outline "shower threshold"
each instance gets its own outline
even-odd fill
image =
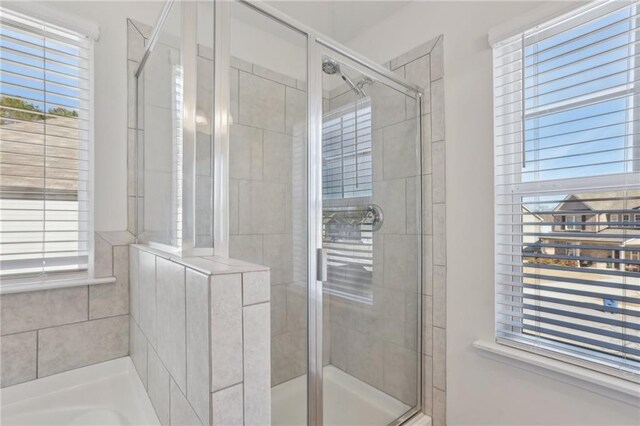
[[[385,393],[333,366],[324,366],[323,372],[324,416],[324,425],[330,426],[377,425],[387,425],[407,412],[410,407]],[[299,425],[306,424],[307,408],[306,376],[300,376],[272,388],[272,426]]]

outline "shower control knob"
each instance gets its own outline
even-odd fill
[[[381,207],[376,204],[371,204],[366,207],[367,213],[367,217],[372,219],[371,226],[372,224],[372,231],[378,231],[382,227],[384,220],[384,215]]]

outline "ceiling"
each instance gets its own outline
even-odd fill
[[[410,1],[398,0],[374,1],[363,0],[341,1],[333,1],[299,0],[297,1],[268,1],[269,4],[286,14],[306,25],[344,44],[372,26],[388,17],[410,3]]]

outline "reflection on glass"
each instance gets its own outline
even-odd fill
[[[640,361],[640,345],[628,337],[640,338],[640,239],[640,191],[580,192],[522,197],[522,220],[524,232],[522,254],[524,266],[522,288],[516,288],[522,296],[523,310],[522,333],[554,342],[591,350],[600,353]]]
[[[416,155],[418,144],[415,100],[326,55],[322,61],[323,87],[322,179],[323,187],[323,247],[327,252],[328,276],[324,283],[325,309],[323,343],[326,347],[323,389],[325,425],[349,424],[387,425],[417,405],[419,349],[418,351],[419,238],[417,226],[420,164]]]

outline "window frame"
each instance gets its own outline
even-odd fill
[[[581,192],[629,189],[629,181],[640,182],[640,170],[634,170],[623,173],[604,175],[542,180],[522,181],[525,164],[525,123],[528,118],[525,112],[525,65],[521,71],[522,84],[520,89],[522,106],[521,124],[522,138],[520,151],[516,151],[513,143],[507,144],[500,156],[507,157],[520,154],[523,162],[511,164],[509,171],[518,177],[509,185],[512,189],[510,194],[500,193],[495,188],[494,207],[498,205],[498,197],[506,197],[511,206],[511,211],[507,213],[513,225],[520,228],[520,235],[514,235],[511,244],[519,244],[524,248],[523,225],[523,199],[527,197],[543,196]],[[603,353],[602,358],[611,360],[610,364],[581,353],[578,346],[550,340],[548,345],[544,343],[545,338],[541,337],[534,343],[524,335],[521,339],[514,337],[506,338],[500,336],[498,323],[500,315],[509,316],[501,311],[497,303],[499,280],[500,273],[498,264],[499,246],[504,242],[499,242],[499,222],[497,214],[495,218],[494,263],[495,270],[494,293],[496,300],[494,307],[494,331],[496,343],[547,357],[570,364],[580,366],[635,383],[640,383],[640,371],[632,372],[616,367],[615,357]],[[603,102],[614,98],[629,89],[603,93],[599,96],[579,96],[577,102],[557,102],[563,105],[541,108],[534,106],[534,116],[551,110],[555,113],[560,113],[585,103],[588,99]],[[559,19],[568,20],[559,25],[561,33],[572,24],[571,16],[593,7],[594,2],[554,19],[548,20],[550,24]],[[513,254],[511,258],[514,270],[521,272],[518,282],[513,282],[514,286],[522,285],[523,256]],[[571,215],[563,214],[560,229],[571,232],[579,232],[584,228],[578,225],[565,225]],[[625,141],[625,148],[634,153],[637,137],[626,138],[632,142],[632,148]],[[638,112],[639,106],[630,106],[627,113],[632,116],[626,120],[633,124],[633,112]],[[640,95],[640,81],[636,81],[631,92],[636,96]],[[532,28],[521,32],[523,56],[525,51],[524,42],[525,34]],[[638,46],[633,45],[632,57],[638,55]],[[639,9],[638,5],[632,5],[632,13],[636,15]],[[498,164],[498,155],[494,152],[494,164]],[[514,40],[513,34],[502,41]],[[496,140],[495,123],[494,118],[494,140]],[[491,82],[496,83],[495,72]],[[621,213],[619,221],[624,222]],[[634,135],[633,127],[629,134]],[[625,227],[624,223],[615,226]],[[633,82],[636,77],[629,77]],[[497,96],[494,92],[494,103]],[[593,92],[599,94],[604,91]]]
[[[50,288],[61,288],[82,285],[100,284],[113,282],[113,277],[103,278],[95,278],[95,125],[95,42],[99,37],[99,27],[97,23],[69,14],[60,12],[45,5],[35,5],[27,3],[18,3],[0,7],[8,13],[23,17],[31,21],[39,22],[53,29],[58,29],[66,33],[73,33],[87,40],[87,45],[82,47],[87,50],[86,88],[88,99],[84,100],[87,111],[87,137],[86,141],[87,155],[86,187],[87,222],[83,228],[79,226],[75,232],[87,234],[87,267],[73,270],[29,272],[8,275],[0,280],[0,294],[27,291],[35,291]],[[16,260],[16,264],[30,265],[40,261],[32,259]],[[23,31],[32,31],[22,27]]]

